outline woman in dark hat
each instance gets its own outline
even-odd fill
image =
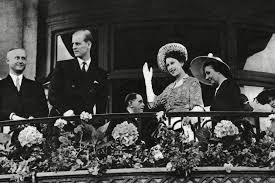
[[[211,111],[239,111],[241,107],[240,104],[240,88],[232,78],[232,75],[229,66],[225,63],[218,57],[214,57],[212,53],[207,56],[200,56],[192,60],[191,65],[191,71],[193,75],[197,78],[203,83],[208,85],[212,85],[216,87],[216,91],[210,108]]]
[[[157,59],[160,70],[169,74],[175,78],[175,81],[167,86],[161,94],[157,96],[154,94],[151,81],[153,72],[152,68],[149,69],[147,63],[144,64],[143,69],[143,73],[145,81],[147,97],[149,108],[154,108],[158,106],[162,106],[165,108],[165,112],[174,112],[197,111],[203,111],[203,105],[202,94],[200,84],[197,79],[186,74],[185,69],[188,68],[186,63],[187,59],[187,52],[186,48],[182,45],[178,43],[168,43],[160,48],[158,54]],[[173,118],[171,124],[165,124],[169,127],[176,129],[181,128],[181,118]]]
[[[275,88],[271,88],[273,89],[268,89],[264,90],[260,93],[257,95],[256,99],[259,103],[263,105],[268,104],[271,106],[272,110],[272,112],[275,112]]]

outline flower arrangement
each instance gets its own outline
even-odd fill
[[[10,134],[1,134],[0,136],[4,139],[1,139],[0,153],[1,155],[0,163],[2,166],[1,172],[15,174],[13,179],[19,181],[23,181],[27,177],[31,176],[37,167],[41,166],[43,159],[44,152],[45,139],[43,138],[43,134],[38,131],[36,127],[32,126],[25,126],[19,133],[17,139],[19,140],[12,143]]]
[[[172,130],[170,130],[165,127],[161,127],[157,136],[156,137],[158,144],[157,146],[153,147],[151,151],[154,158],[154,163],[156,167],[163,166],[168,168],[166,169],[175,170],[178,174],[188,176],[191,172],[192,168],[199,166],[201,157],[200,149],[199,143],[194,141],[189,141],[189,137],[181,133],[176,132]]]
[[[275,168],[274,163],[275,158],[273,156],[274,149],[275,147],[275,143],[272,130],[267,130],[265,136],[257,141],[251,131],[250,124],[245,121],[238,121],[234,124],[230,121],[223,121],[217,124],[214,131],[214,135],[219,138],[212,138],[209,136],[207,143],[207,147],[204,151],[203,156],[201,160],[200,166],[223,166],[226,172],[231,172],[231,168],[236,166],[259,167],[266,167]],[[234,125],[238,123],[238,127]]]
[[[161,147],[159,144],[151,148],[151,153],[154,158],[154,160],[158,161],[159,160],[163,159],[164,157],[161,151]]]
[[[18,138],[19,141],[22,147],[26,146],[30,147],[35,144],[41,144],[43,140],[43,134],[38,131],[36,127],[32,126],[29,126],[25,128],[19,133]]]
[[[137,140],[139,135],[137,129],[137,127],[131,123],[129,123],[126,121],[122,122],[124,123],[119,124],[114,128],[112,132],[112,136],[115,140],[119,140],[123,145],[128,146],[133,145]]]
[[[238,128],[230,121],[226,120],[222,120],[222,121],[218,123],[215,127],[214,132],[216,136],[216,137],[221,138],[227,136],[231,136],[238,135],[239,133]]]
[[[68,124],[66,120],[60,118],[59,120],[58,118],[54,124],[54,126],[58,127],[59,129],[63,129],[65,125],[67,125]]]
[[[19,132],[18,139],[18,145],[11,144],[11,136],[8,134],[0,134],[0,174],[10,173],[15,174],[16,181],[21,181],[36,171],[70,171],[87,169],[92,175],[102,175],[106,169],[119,168],[165,167],[187,177],[195,166],[221,166],[225,168],[225,171],[230,172],[233,166],[266,167],[275,168],[275,147],[274,132],[269,129],[263,137],[256,141],[253,135],[248,135],[247,123],[236,123],[224,120],[217,124],[213,134],[210,129],[204,128],[196,131],[197,140],[190,141],[187,135],[167,129],[166,127],[160,127],[155,135],[155,140],[156,144],[152,147],[146,147],[143,141],[139,140],[139,133],[136,126],[130,122],[124,121],[115,127],[109,136],[106,135],[109,123],[96,127],[89,123],[93,116],[88,113],[83,113],[80,118],[79,122],[71,123],[63,119],[57,119],[49,131],[55,131],[50,139],[47,135],[48,130],[42,129],[40,132],[35,126],[27,126]],[[274,114],[269,120],[275,119]],[[248,136],[250,140],[246,140]]]

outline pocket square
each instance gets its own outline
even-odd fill
[[[99,82],[97,81],[92,82],[95,84],[99,84]]]

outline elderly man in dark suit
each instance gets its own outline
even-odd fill
[[[13,48],[8,51],[6,61],[9,66],[9,74],[7,77],[0,81],[0,106],[1,120],[18,120],[35,117],[46,117],[48,114],[48,110],[47,103],[43,88],[38,82],[28,79],[23,76],[23,72],[26,66],[26,51],[22,48]]]
[[[107,92],[106,82],[107,80],[107,75],[105,71],[97,67],[94,60],[92,60],[90,51],[92,46],[93,40],[91,32],[88,30],[80,30],[75,32],[72,36],[72,46],[74,54],[76,58],[74,59],[61,61],[57,62],[57,64],[52,76],[50,84],[49,93],[49,99],[50,103],[56,110],[58,115],[63,115],[67,116],[78,115],[85,111],[94,114],[96,108],[96,113],[104,113],[106,108]]]

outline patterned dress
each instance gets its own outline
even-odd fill
[[[191,77],[183,78],[183,82],[180,86],[174,87],[177,84],[174,82],[168,85],[161,94],[155,97],[154,101],[149,103],[149,108],[154,108],[160,106],[164,106],[165,110],[165,112],[184,112],[192,110],[194,106],[199,106],[203,107],[202,93],[199,81],[195,78]]]

